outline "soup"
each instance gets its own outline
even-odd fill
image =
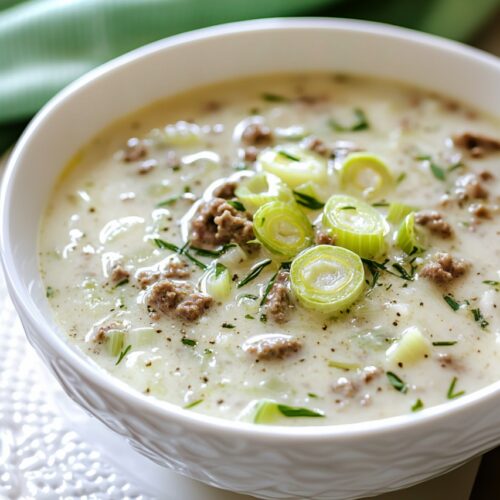
[[[153,104],[102,131],[69,163],[55,188],[42,221],[39,246],[41,271],[57,324],[96,366],[144,394],[179,405],[194,412],[264,424],[296,425],[348,423],[410,413],[456,399],[500,378],[500,315],[498,310],[500,285],[499,204],[500,122],[440,95],[395,83],[342,75],[296,74],[253,78],[203,88]]]

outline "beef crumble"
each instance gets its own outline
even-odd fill
[[[444,220],[442,214],[436,211],[422,211],[415,214],[415,221],[416,223],[425,227],[430,230],[430,232],[439,236],[443,238],[450,238],[453,234],[452,228],[449,223]]]
[[[248,146],[253,146],[264,147],[269,145],[274,141],[274,136],[271,130],[268,126],[262,124],[256,123],[251,123],[244,129],[241,138],[242,142]]]
[[[473,158],[480,158],[486,155],[486,154],[500,151],[500,140],[481,134],[469,132],[464,132],[464,133],[455,135],[452,140],[456,146],[468,152]]]
[[[245,246],[249,241],[254,239],[252,216],[249,212],[239,211],[233,207],[223,198],[214,198],[212,200],[202,203],[198,209],[197,213],[191,223],[191,235],[190,240],[193,245],[204,248],[211,247],[232,242]]]
[[[123,160],[128,163],[131,162],[135,162],[140,160],[146,157],[147,153],[147,149],[143,142],[136,138],[130,138],[127,142],[124,152]]]
[[[161,280],[168,279],[174,279],[181,280],[189,278],[191,273],[187,263],[175,256],[169,260],[167,265],[163,269],[153,270],[148,269],[139,271],[136,275],[137,282],[142,289],[143,289]]]
[[[292,307],[290,296],[288,289],[289,273],[285,271],[280,271],[277,276],[267,297],[265,307],[266,315],[268,315],[277,323],[285,323],[288,319],[288,314]]]
[[[433,261],[426,264],[419,273],[421,277],[425,277],[441,285],[449,282],[463,275],[467,271],[470,266],[468,263],[460,259],[456,259],[447,253],[438,253],[434,256]]]
[[[255,342],[253,342],[244,347],[244,351],[254,356],[259,360],[270,360],[283,359],[299,351],[302,347],[302,343],[295,339],[285,336],[271,336],[268,338],[263,338]]]
[[[214,189],[213,194],[214,198],[230,199],[235,197],[235,191],[238,185],[236,182],[228,181]]]

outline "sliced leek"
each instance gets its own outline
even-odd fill
[[[312,226],[309,220],[297,205],[278,201],[274,201],[266,204],[259,208],[254,216],[254,231],[257,238],[269,251],[286,259],[293,257],[298,253],[312,244],[314,237]]]
[[[415,213],[412,212],[406,216],[402,222],[395,236],[396,245],[402,250],[409,255],[421,250],[422,246],[421,237],[418,233],[415,224]]]
[[[201,290],[217,300],[224,300],[230,295],[232,282],[231,275],[227,267],[218,262],[213,265],[205,272],[200,281],[200,286]]]
[[[124,344],[125,336],[125,332],[117,330],[109,330],[106,334],[106,343],[108,352],[111,356],[115,356],[119,355],[121,351]]]
[[[153,343],[157,334],[153,328],[149,327],[139,327],[129,331],[127,334],[127,340],[134,348],[149,345]]]
[[[392,344],[386,352],[386,358],[389,363],[396,365],[400,363],[404,365],[412,364],[422,360],[429,355],[431,349],[430,344],[417,327],[410,327],[405,330],[398,341]]]
[[[371,259],[383,253],[386,247],[385,236],[389,230],[389,226],[380,213],[368,204],[351,196],[345,195],[333,195],[326,203],[323,214],[323,226],[330,229],[337,245],[351,250],[364,258]]]
[[[327,181],[327,167],[325,159],[296,145],[286,145],[263,151],[258,157],[258,166],[265,172],[271,173],[277,176],[289,186],[294,188],[309,181],[315,182],[321,185]]]
[[[393,187],[395,183],[393,175],[390,169],[384,161],[379,157],[370,153],[361,152],[349,154],[339,171],[339,180],[342,189],[355,195],[361,195],[366,198],[372,199],[377,197],[381,197],[389,191]]]
[[[365,277],[363,265],[360,257],[353,252],[344,248],[328,245],[319,245],[304,251],[293,260],[290,273],[292,289],[297,300],[305,307],[327,314],[332,314],[347,308],[360,296],[363,290]]]
[[[312,418],[325,417],[324,413],[306,408],[302,407],[296,407],[280,404],[272,400],[260,400],[255,404],[254,411],[253,422],[260,424],[269,424],[276,423],[284,418],[296,418],[305,417]]]
[[[386,217],[387,221],[393,224],[398,224],[409,214],[415,210],[414,208],[410,206],[403,203],[397,202],[392,202],[389,206],[388,212]]]
[[[266,203],[273,201],[293,201],[293,196],[291,190],[282,182],[280,178],[272,174],[265,173],[261,173],[243,180],[235,191],[236,195],[249,212],[253,212]]]

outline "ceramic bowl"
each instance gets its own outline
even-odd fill
[[[1,198],[2,221],[1,234],[3,264],[11,296],[32,345],[71,398],[131,444],[137,450],[163,466],[218,487],[266,498],[350,499],[402,488],[446,471],[500,443],[500,382],[459,399],[415,414],[348,425],[312,427],[281,427],[259,426],[207,417],[142,395],[105,373],[76,350],[54,323],[37,266],[37,236],[40,217],[59,172],[78,149],[109,123],[159,98],[216,81],[264,73],[319,70],[361,74],[398,80],[434,90],[500,116],[500,60],[456,43],[402,29],[363,22],[316,19],[277,19],[233,24],[182,34],[141,48],[96,69],[69,86],[44,107],[29,126],[12,154],[3,183]]]

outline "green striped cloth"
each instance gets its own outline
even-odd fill
[[[238,20],[282,16],[336,16],[376,20],[406,26],[466,41],[500,3],[500,0],[182,0],[0,0],[0,151],[15,139],[31,116],[51,97],[68,83],[92,68],[116,56],[146,43],[174,34],[202,27]]]

